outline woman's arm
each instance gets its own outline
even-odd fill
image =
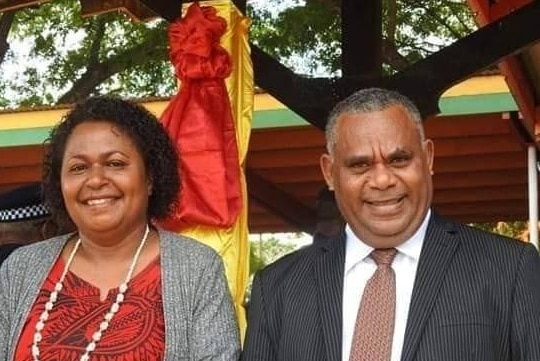
[[[230,292],[226,280],[224,267],[221,258],[215,253],[211,261],[202,271],[201,277],[197,279],[199,283],[195,288],[195,299],[193,313],[193,326],[190,331],[190,360],[238,361],[240,354],[240,340],[238,327]]]

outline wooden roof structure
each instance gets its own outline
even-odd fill
[[[466,222],[482,222],[500,220],[523,220],[527,218],[527,144],[539,145],[540,138],[540,28],[536,25],[540,17],[540,0],[468,0],[468,4],[474,10],[480,29],[390,77],[380,77],[380,32],[376,31],[382,21],[379,10],[383,0],[372,1],[342,0],[342,78],[307,78],[292,72],[252,43],[252,54],[256,84],[311,125],[279,126],[253,130],[247,164],[250,232],[265,232],[300,230],[313,231],[315,219],[315,195],[323,184],[318,165],[318,157],[324,150],[323,129],[326,115],[335,103],[357,89],[369,86],[379,86],[398,90],[415,101],[426,119],[426,133],[435,140],[436,151],[434,183],[435,187],[435,207],[442,214]],[[441,94],[463,80],[494,64],[498,66],[515,101],[507,103],[499,98],[504,92],[489,94],[494,99],[489,109],[450,112],[438,117]],[[0,147],[0,190],[39,178],[39,169],[35,167],[41,160],[41,145]],[[99,3],[134,14],[136,9],[143,9],[171,21],[178,18],[182,0],[118,0]],[[0,11],[16,6],[26,6],[37,1],[0,0]],[[234,1],[240,9],[245,8],[245,1]],[[279,114],[275,114],[275,121],[279,123]]]

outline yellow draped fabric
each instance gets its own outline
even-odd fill
[[[247,196],[247,190],[244,171],[245,160],[247,154],[253,113],[254,91],[253,73],[248,36],[249,19],[242,15],[230,0],[213,0],[200,3],[201,6],[212,6],[217,10],[217,14],[226,20],[228,24],[226,33],[222,36],[221,45],[229,52],[233,65],[232,74],[225,80],[231,104],[233,117],[235,122],[237,145],[242,173],[240,177],[243,199],[243,206],[240,214],[234,225],[228,229],[221,229],[204,226],[195,226],[184,230],[180,233],[196,239],[212,247],[222,256],[225,266],[229,284],[236,309],[242,336],[246,328],[245,312],[243,305],[248,276],[249,260]],[[188,3],[183,5],[184,12],[192,3]]]

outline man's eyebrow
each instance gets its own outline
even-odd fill
[[[399,148],[393,151],[394,152],[389,153],[388,157],[389,159],[393,159],[403,157],[411,157],[413,154],[414,153],[410,150],[401,148]]]
[[[372,163],[373,159],[371,156],[363,155],[354,155],[345,159],[345,163],[348,167],[349,166],[356,164],[367,164]]]

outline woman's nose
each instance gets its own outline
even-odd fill
[[[99,187],[106,183],[107,179],[106,175],[102,166],[97,165],[90,168],[89,177],[87,181],[87,185],[94,187]]]

